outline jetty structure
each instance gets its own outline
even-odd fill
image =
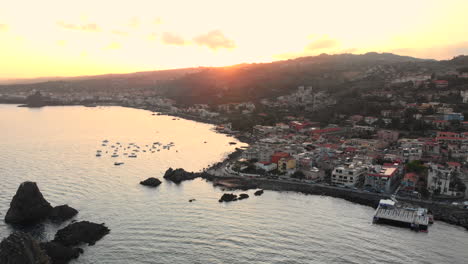
[[[395,226],[408,227],[415,231],[420,232],[428,232],[429,221],[430,217],[426,208],[419,208],[405,205],[400,203],[394,199],[384,199],[380,200],[379,204],[375,212],[373,219],[373,223],[379,223],[393,225]]]

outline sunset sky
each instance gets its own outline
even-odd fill
[[[84,0],[77,1],[55,0],[32,1],[16,0],[3,2],[0,8],[0,79],[48,76],[72,76],[111,73],[118,73],[199,66],[219,66],[247,62],[263,62],[324,53],[364,53],[369,51],[388,52],[424,58],[447,59],[460,54],[468,54],[468,0],[394,0],[390,1],[366,0],[308,0],[300,1],[246,0],[226,1],[190,0],[182,1],[134,0],[130,1]]]

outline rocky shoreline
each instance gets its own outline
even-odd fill
[[[11,234],[0,243],[0,263],[11,264],[21,263],[22,264],[64,264],[77,257],[85,251],[78,247],[82,244],[93,245],[111,231],[103,224],[98,224],[86,221],[82,221],[78,222],[72,221],[72,223],[57,231],[53,240],[45,242],[40,242],[28,234],[20,231],[16,231]],[[5,223],[12,225],[13,229],[17,227],[26,227],[40,223],[46,220],[59,224],[71,219],[78,214],[77,210],[67,205],[52,207],[49,202],[45,199],[37,186],[36,182],[23,182],[19,187],[10,204],[10,207],[5,216]]]
[[[199,177],[211,182],[214,185],[229,190],[243,190],[256,189],[278,191],[300,192],[305,194],[327,196],[343,199],[351,202],[376,208],[381,199],[389,199],[391,195],[378,193],[364,192],[317,184],[307,184],[299,182],[294,182],[275,180],[260,178],[222,177],[215,176],[206,172],[196,173],[192,172],[188,172],[180,168],[175,170],[171,169],[168,170],[169,174],[176,170],[180,176],[177,181],[179,183],[185,180],[192,180]],[[433,212],[435,220],[443,221],[447,223],[463,227],[468,231],[468,210],[458,208],[445,204],[422,200],[414,200],[402,198],[398,198],[399,201],[408,203],[419,206],[424,207]],[[238,198],[228,194],[219,201],[234,201]],[[259,191],[259,196],[263,193]]]

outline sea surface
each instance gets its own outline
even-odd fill
[[[53,205],[68,204],[80,211],[75,220],[86,220],[106,224],[112,232],[90,247],[85,246],[85,253],[71,263],[181,263],[432,263],[468,263],[468,233],[462,228],[439,222],[430,227],[429,233],[416,233],[407,229],[371,224],[374,209],[334,198],[287,192],[265,191],[263,196],[255,197],[252,190],[248,191],[249,199],[225,204],[217,202],[223,191],[200,179],[176,184],[161,179],[168,167],[198,171],[220,161],[236,148],[244,145],[233,138],[213,132],[213,126],[168,116],[154,116],[148,111],[118,107],[98,107],[92,108],[77,106],[37,108],[19,108],[13,105],[0,105],[0,218],[4,218],[10,202],[20,183],[27,180],[36,181],[46,199]],[[68,223],[59,226],[49,223],[28,230],[39,239],[52,239],[56,231]],[[164,181],[158,188],[152,189],[139,185],[139,181],[153,176]],[[0,237],[5,237],[14,230],[0,220]],[[137,153],[138,158],[128,158],[124,153]],[[174,143],[169,149],[162,147],[170,142]],[[115,161],[125,162],[120,166],[114,166]],[[102,153],[102,157],[95,157],[98,150]],[[111,158],[115,150],[119,157]],[[102,147],[103,139],[110,142]],[[229,145],[234,140],[238,145]],[[188,199],[197,199],[189,204]]]

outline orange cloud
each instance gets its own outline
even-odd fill
[[[337,47],[339,44],[338,40],[326,38],[322,38],[317,40],[316,40],[306,46],[305,50],[311,51],[316,50],[327,49]]]
[[[186,43],[184,39],[181,37],[175,34],[168,32],[164,32],[162,36],[162,42],[165,44],[172,45],[176,45],[181,46],[185,44]]]
[[[203,34],[194,38],[194,42],[198,45],[202,46],[206,46],[211,49],[215,50],[221,48],[232,49],[236,47],[236,45],[234,41],[229,39],[219,30],[214,30],[204,34]]]
[[[71,30],[78,30],[90,32],[97,32],[101,31],[100,27],[97,24],[93,23],[81,25],[69,24],[64,22],[64,21],[61,21],[57,22],[57,25],[63,28]]]
[[[330,38],[324,36],[314,40],[314,41],[308,44],[304,47],[302,51],[296,51],[278,54],[272,56],[276,59],[288,59],[306,56],[319,55],[317,54],[324,53],[334,54],[343,53],[355,53],[359,50],[355,48],[340,48],[340,43],[338,40]]]

